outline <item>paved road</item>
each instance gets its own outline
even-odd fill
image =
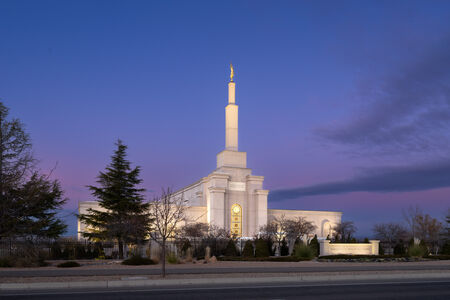
[[[437,264],[411,265],[407,263],[401,263],[394,265],[386,265],[382,263],[376,265],[365,265],[367,264],[355,265],[327,266],[323,265],[311,266],[279,267],[275,266],[267,267],[224,267],[216,268],[212,267],[204,268],[167,268],[167,274],[208,274],[241,273],[299,273],[322,272],[347,272],[370,271],[422,271],[426,270],[430,271],[445,270],[450,270],[449,264]],[[0,270],[0,277],[50,277],[73,276],[99,276],[122,275],[160,275],[160,268],[139,268],[95,269],[44,269],[35,270]]]
[[[408,281],[406,282],[395,282],[347,283],[331,284],[327,283],[286,285],[230,286],[224,287],[219,286],[213,287],[187,287],[123,290],[85,291],[62,291],[58,292],[45,291],[8,294],[0,294],[1,299],[80,299],[86,300],[95,299],[200,299],[212,299],[216,300],[225,299],[299,299],[303,298],[312,299],[343,299],[347,300],[358,299],[450,299],[450,281]]]

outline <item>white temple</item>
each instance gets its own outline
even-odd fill
[[[330,232],[332,227],[341,221],[342,212],[293,210],[267,209],[269,191],[263,188],[264,177],[253,175],[251,169],[247,167],[247,153],[238,150],[238,107],[235,96],[236,85],[233,80],[234,72],[231,66],[231,74],[228,86],[228,104],[225,108],[225,149],[217,154],[217,168],[207,176],[175,192],[175,196],[182,196],[187,200],[189,206],[187,210],[188,222],[203,222],[223,228],[240,237],[252,237],[256,235],[261,227],[267,224],[271,219],[283,216],[287,219],[293,219],[297,217],[304,217],[316,226],[316,233],[319,238],[325,238]],[[79,213],[85,213],[89,207],[98,209],[97,203],[93,201],[79,202]],[[78,222],[78,232],[83,231],[85,225]]]

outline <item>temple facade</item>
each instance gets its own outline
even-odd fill
[[[342,212],[271,209],[268,209],[268,190],[264,189],[264,176],[252,175],[252,170],[247,167],[247,153],[238,150],[238,108],[235,95],[236,85],[233,79],[234,73],[231,66],[231,74],[228,86],[228,103],[225,108],[225,149],[217,154],[217,162],[215,170],[205,177],[175,192],[175,197],[184,197],[188,204],[186,222],[203,222],[223,228],[240,237],[252,237],[258,234],[261,227],[276,218],[294,219],[298,217],[303,217],[315,224],[316,230],[315,234],[320,238],[324,238],[331,233],[332,227],[341,222]],[[79,213],[86,213],[88,208],[99,208],[95,201],[79,202]],[[78,222],[78,230],[83,231],[85,225]]]

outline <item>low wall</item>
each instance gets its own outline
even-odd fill
[[[339,255],[379,255],[379,240],[370,240],[369,243],[330,243],[330,240],[320,240],[320,256]]]

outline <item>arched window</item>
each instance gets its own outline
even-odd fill
[[[331,238],[332,232],[332,227],[330,221],[326,220],[325,219],[322,223],[322,237],[327,237],[329,234]]]
[[[233,235],[235,235],[239,237],[242,235],[242,210],[241,206],[237,204],[233,204],[231,207],[231,226],[230,230]]]

